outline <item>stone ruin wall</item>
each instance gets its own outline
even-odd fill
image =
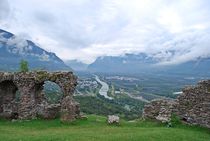
[[[210,80],[205,80],[207,81],[201,81],[195,86],[190,86],[183,89],[183,93],[178,96],[177,99],[173,100],[169,100],[165,99],[155,100],[150,103],[144,106],[143,117],[146,118],[158,120],[163,122],[167,122],[170,121],[171,116],[173,113],[177,115],[184,122],[193,125],[198,125],[210,128]]]
[[[73,93],[77,84],[77,77],[71,72],[51,72],[51,73],[44,71],[39,71],[37,72],[28,72],[24,73],[20,72],[16,73],[8,73],[0,72],[0,117],[12,119],[32,119],[38,117],[42,117],[46,119],[53,119],[59,114],[62,121],[70,121],[75,119],[79,116],[80,112],[79,104],[73,98]],[[43,86],[45,81],[50,81],[55,83],[59,85],[63,93],[63,96],[59,104],[49,104],[46,99],[43,92]],[[18,102],[16,99],[16,94],[17,90],[21,93]]]

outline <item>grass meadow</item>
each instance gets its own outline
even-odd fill
[[[137,120],[133,121],[121,121],[120,125],[107,125],[106,121],[106,117],[104,117],[93,115],[89,115],[88,119],[78,120],[71,123],[61,123],[59,119],[51,120],[43,120],[21,121],[11,122],[11,121],[0,119],[0,141],[210,141],[210,130],[208,129],[194,126],[180,125],[176,125],[173,127],[168,128],[165,124],[157,123],[157,122]]]

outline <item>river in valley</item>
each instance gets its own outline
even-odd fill
[[[109,85],[105,82],[101,81],[99,77],[96,75],[95,76],[96,81],[102,85],[101,89],[99,90],[99,94],[105,97],[106,98],[112,100],[110,99],[114,99],[112,97],[108,96]]]

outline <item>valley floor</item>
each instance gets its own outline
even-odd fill
[[[126,121],[122,121],[119,126],[109,125],[106,124],[106,119],[107,118],[93,115],[89,115],[87,120],[78,120],[72,123],[60,123],[59,119],[53,120],[39,120],[27,121],[19,122],[21,121],[13,122],[0,120],[0,141],[62,141],[210,141],[210,130],[198,127],[192,127],[184,125],[174,126],[176,127],[169,128],[162,124],[154,122],[140,121],[136,121],[130,122]]]

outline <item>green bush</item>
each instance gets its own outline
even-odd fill
[[[174,127],[182,124],[181,120],[174,112],[171,117],[171,121],[167,124],[167,127]]]

